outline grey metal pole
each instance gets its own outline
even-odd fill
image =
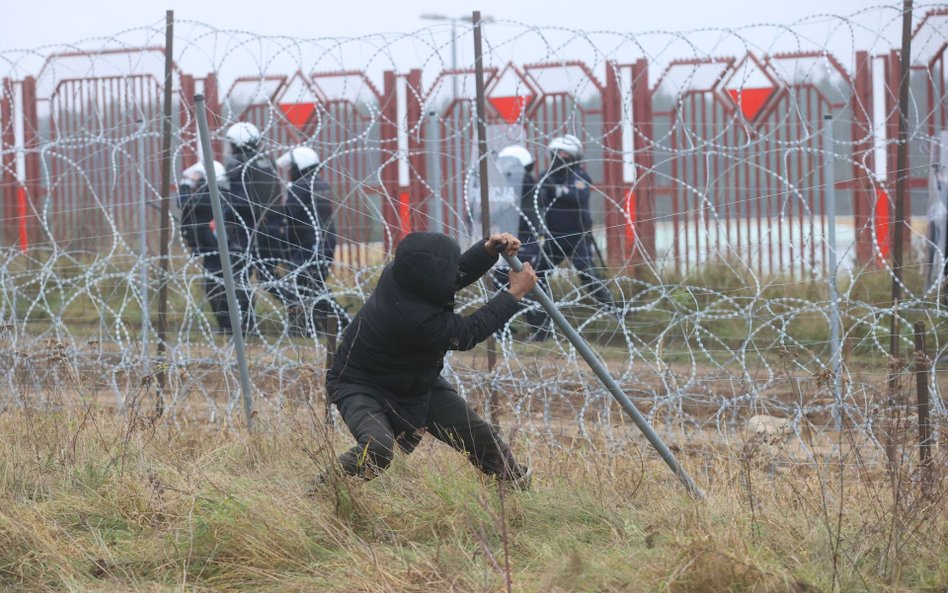
[[[593,371],[659,454],[666,463],[679,478],[690,494],[699,499],[705,499],[704,494],[662,440],[621,389],[597,355],[573,327],[568,322],[549,296],[537,284],[529,295],[540,304],[571,343],[585,360]],[[524,268],[519,258],[503,255],[514,272],[519,272]]]
[[[244,407],[248,431],[252,430],[253,418],[253,408],[251,388],[243,338],[241,315],[237,303],[233,273],[231,267],[226,228],[214,166],[211,140],[208,127],[205,100],[203,94],[196,94],[194,100],[206,177],[216,228],[218,245],[222,264],[225,289],[234,341]]]
[[[838,265],[837,260],[836,214],[834,136],[832,114],[825,114],[823,124],[823,161],[827,224],[828,277],[830,302],[831,364],[834,377],[834,417],[837,431],[841,430],[842,422],[842,402],[841,379],[842,369],[841,324],[837,278]]]
[[[440,150],[440,128],[438,115],[436,111],[432,110],[428,112],[428,128],[426,138],[428,145],[428,165],[429,169],[428,180],[432,193],[429,215],[431,219],[431,231],[439,233],[444,233],[443,216],[442,181]]]
[[[143,373],[146,377],[150,372],[149,349],[150,314],[147,259],[147,217],[146,178],[145,174],[147,161],[145,157],[145,149],[144,134],[148,124],[142,119],[138,139],[138,150],[141,167],[140,177],[139,240],[140,255],[139,260],[140,271],[142,351]]]

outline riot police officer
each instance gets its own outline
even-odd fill
[[[582,165],[582,142],[571,134],[552,139],[548,147],[551,158],[550,167],[541,179],[539,192],[540,202],[543,211],[545,238],[535,271],[546,289],[546,275],[564,260],[569,260],[597,300],[615,313],[616,309],[610,292],[597,273],[594,258],[596,248],[592,234],[592,221],[589,204],[590,200],[591,179]],[[538,330],[533,339],[542,340],[550,336],[545,312],[535,309],[528,312],[526,320]]]
[[[297,147],[283,154],[276,162],[281,169],[288,169],[289,177],[285,215],[286,258],[292,270],[283,278],[292,286],[295,280],[295,297],[290,304],[291,327],[295,333],[306,333],[312,336],[324,331],[328,314],[334,311],[340,321],[340,330],[348,321],[348,316],[326,287],[326,279],[334,259],[336,235],[332,217],[336,199],[330,185],[318,175],[320,160],[316,151],[308,147]]]
[[[245,332],[251,331],[255,326],[250,283],[250,273],[255,270],[258,282],[282,299],[280,284],[276,269],[283,252],[283,217],[280,184],[273,159],[260,151],[262,136],[257,127],[247,122],[237,122],[226,131],[231,150],[226,169],[230,185],[230,207],[227,212],[228,238],[235,256],[234,273],[238,280],[237,301],[244,313]]]
[[[181,216],[181,231],[183,240],[193,255],[201,258],[204,269],[203,288],[220,331],[227,334],[232,333],[226,294],[224,289],[221,259],[214,227],[214,220],[204,164],[199,162],[183,171],[183,177],[178,185],[178,197]],[[228,184],[223,164],[215,160],[213,165],[221,190],[226,190]]]

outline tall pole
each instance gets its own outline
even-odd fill
[[[166,347],[167,326],[170,226],[170,209],[169,205],[171,180],[173,162],[171,146],[172,122],[171,118],[173,77],[173,34],[174,14],[172,10],[167,10],[166,17],[165,61],[162,132],[160,207],[160,260],[161,280],[158,293],[157,334],[156,354],[159,359],[164,355]],[[161,365],[157,377],[159,387],[156,410],[159,416],[163,413],[163,400],[167,382],[166,373],[166,365]]]
[[[902,399],[898,391],[898,376],[899,370],[895,365],[899,358],[899,335],[898,318],[900,301],[902,297],[904,201],[906,188],[908,147],[908,136],[907,123],[910,76],[911,72],[912,0],[903,0],[902,47],[900,57],[900,67],[898,137],[897,153],[895,202],[893,248],[893,269],[891,290],[892,300],[892,311],[890,321],[890,356],[893,366],[890,370],[888,383],[890,404],[899,405]],[[891,469],[895,461],[895,436],[890,429],[886,445],[886,453]]]
[[[483,60],[482,47],[482,28],[480,11],[474,11],[472,19],[474,38],[476,101],[480,199],[481,203],[481,221],[482,233],[485,238],[491,236],[490,208],[489,199],[486,124],[486,115]],[[487,341],[487,349],[488,371],[491,376],[491,383],[494,383],[492,375],[496,364],[496,344],[493,334]],[[490,397],[491,417],[497,406],[497,396],[492,384]],[[491,281],[487,278],[486,282],[490,285]]]
[[[898,358],[899,346],[897,320],[898,309],[902,293],[904,204],[908,172],[907,168],[908,150],[908,108],[911,66],[912,8],[912,0],[904,0],[903,9],[902,45],[900,61],[899,108],[897,158],[894,226],[893,247],[893,272],[892,291],[893,313],[891,320],[890,350],[893,358]]]
[[[194,96],[194,100],[202,151],[202,159],[205,165],[205,172],[216,228],[218,246],[221,258],[225,288],[234,343],[247,426],[248,431],[252,430],[253,420],[252,394],[243,339],[243,325],[241,321],[241,313],[237,303],[233,273],[227,239],[227,231],[221,204],[214,163],[211,140],[207,120],[205,99],[202,93]]]
[[[140,176],[139,231],[139,244],[140,254],[139,258],[140,276],[141,319],[143,376],[150,374],[149,347],[150,313],[147,258],[147,212],[146,181],[147,161],[145,157],[145,142],[144,138],[148,123],[143,119],[139,120],[141,124],[138,137],[138,155],[141,169]]]
[[[587,363],[610,393],[636,425],[666,463],[678,477],[690,494],[699,499],[705,498],[703,493],[654,429],[635,407],[609,372],[605,365],[588,344],[569,323],[550,297],[537,285],[531,290],[530,297],[538,302],[543,307],[554,322]],[[520,272],[523,268],[522,262],[515,256],[503,255],[514,272]]]
[[[837,278],[838,269],[837,256],[835,176],[834,134],[832,114],[825,114],[823,124],[823,162],[826,203],[828,256],[828,277],[830,302],[831,356],[831,365],[833,373],[834,415],[837,431],[842,429],[842,400],[841,379],[842,369],[841,324]]]

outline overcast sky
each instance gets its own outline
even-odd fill
[[[537,25],[639,33],[652,30],[683,31],[708,27],[739,27],[759,23],[789,24],[803,18],[826,13],[848,15],[881,4],[898,7],[902,2],[875,2],[871,0],[670,0],[644,2],[640,0],[491,0],[465,1],[425,0],[302,1],[265,2],[260,0],[168,0],[162,3],[131,0],[42,0],[7,2],[3,11],[5,24],[0,42],[0,49],[32,48],[47,44],[66,43],[113,33],[122,29],[147,25],[161,19],[166,8],[174,9],[177,18],[202,21],[215,27],[251,30],[260,34],[307,37],[352,36],[385,32],[409,32],[427,24],[417,17],[423,13],[470,14],[470,10],[479,9],[486,15]]]

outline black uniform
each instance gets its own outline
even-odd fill
[[[282,208],[280,204],[280,185],[274,162],[268,157],[251,150],[237,151],[227,164],[227,173],[230,185],[229,207],[226,214],[229,246],[234,254],[234,272],[237,283],[237,301],[244,315],[245,332],[255,327],[250,284],[250,274],[256,269],[258,281],[264,284],[267,289],[282,297],[276,272],[276,267],[282,254],[283,241],[282,232]]]
[[[205,273],[203,283],[206,297],[210,304],[219,329],[227,334],[232,332],[226,295],[224,288],[221,259],[216,236],[211,227],[213,215],[208,187],[204,181],[196,188],[183,184],[179,188],[179,205],[181,213],[181,231],[184,242],[195,256],[201,257]]]
[[[339,458],[345,473],[371,477],[372,471],[383,469],[391,462],[395,443],[408,453],[419,443],[423,429],[456,448],[467,452],[471,461],[485,473],[509,476],[526,470],[514,464],[510,450],[497,433],[463,401],[452,386],[440,376],[447,350],[469,350],[499,329],[519,310],[519,301],[504,290],[467,318],[453,312],[455,292],[474,282],[490,269],[498,257],[489,255],[481,241],[462,255],[455,240],[437,233],[411,233],[400,243],[393,262],[385,267],[374,292],[346,330],[331,367],[327,373],[327,390],[358,444]]]
[[[518,231],[518,239],[523,243],[518,255],[522,261],[528,262],[535,266],[537,258],[540,253],[540,247],[538,235],[543,230],[542,218],[538,209],[541,200],[536,191],[537,183],[530,169],[524,171],[521,193],[521,214]]]
[[[545,227],[548,233],[537,262],[536,271],[541,284],[546,290],[546,275],[565,259],[569,260],[599,302],[611,308],[615,307],[610,293],[596,271],[593,240],[591,235],[592,221],[589,205],[591,180],[587,172],[577,163],[566,163],[555,158],[550,169],[541,181],[539,201],[544,211]],[[543,326],[547,315],[541,310],[533,310],[528,315],[528,321],[535,326]]]
[[[290,285],[295,284],[294,294],[296,298],[290,310],[295,312],[291,317],[303,317],[295,321],[296,329],[310,328],[317,332],[325,329],[325,321],[328,313],[334,311],[339,317],[343,328],[349,319],[344,310],[333,298],[325,283],[334,259],[336,240],[335,228],[332,220],[335,197],[329,184],[317,175],[316,166],[301,172],[293,165],[291,174],[295,179],[288,189],[285,211],[285,222],[286,258],[289,262],[292,270],[285,278]]]

